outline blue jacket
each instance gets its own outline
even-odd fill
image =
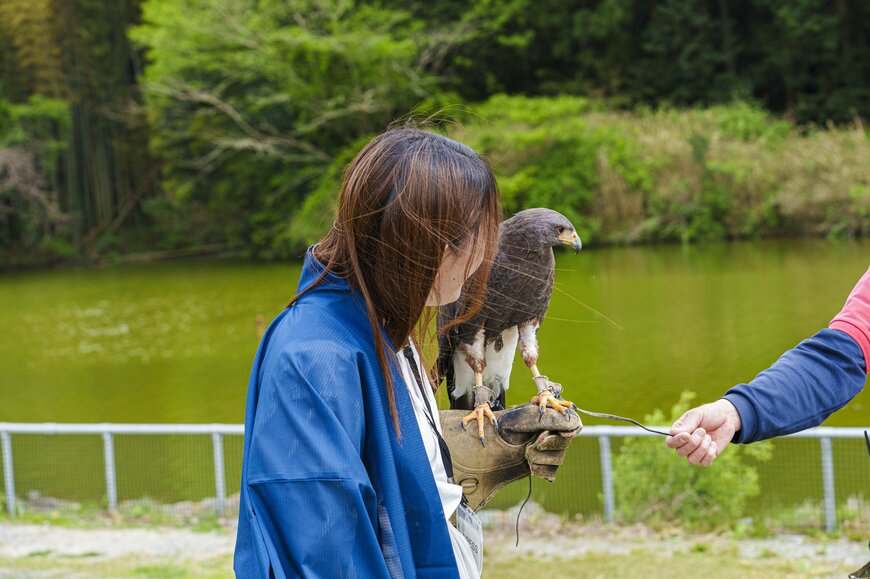
[[[457,577],[458,573],[444,514],[405,383],[395,368],[394,388],[402,439],[396,438],[369,324],[360,294],[341,277],[330,273],[322,283],[276,317],[263,337],[253,365],[247,395],[239,520],[234,566],[237,577]],[[308,251],[298,289],[308,288],[323,268]]]
[[[849,335],[836,329],[824,329],[785,353],[769,368],[762,372],[748,384],[740,384],[730,389],[723,397],[736,406],[743,426],[731,442],[749,443],[788,434],[819,425],[833,412],[844,406],[862,390],[867,378],[864,355],[860,345]]]

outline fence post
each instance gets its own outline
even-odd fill
[[[212,435],[214,463],[215,486],[216,494],[216,510],[218,514],[222,514],[225,510],[226,492],[225,475],[224,470],[223,435],[215,431]]]
[[[112,432],[104,431],[102,434],[104,446],[104,458],[105,466],[106,486],[108,501],[108,507],[110,512],[116,511],[117,507],[117,493],[115,463],[115,457]]]
[[[836,507],[834,477],[834,468],[832,456],[832,442],[830,437],[820,437],[823,485],[824,493],[825,519],[826,532],[833,533],[836,528]]]
[[[5,491],[7,510],[10,517],[14,517],[16,510],[16,503],[11,439],[9,432],[4,431],[0,433],[0,446],[2,446],[2,458],[5,487]]]
[[[613,482],[610,440],[608,436],[600,436],[599,439],[602,482],[604,505],[604,517],[606,523],[614,523],[614,503]]]

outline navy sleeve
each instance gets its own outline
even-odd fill
[[[847,334],[838,330],[824,329],[785,353],[769,368],[763,371],[748,384],[740,384],[730,389],[723,397],[735,406],[741,418],[742,428],[733,438],[734,443],[750,443],[796,432],[819,425],[833,412],[843,407],[862,390],[867,377],[864,356],[860,345]]]

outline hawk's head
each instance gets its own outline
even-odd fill
[[[582,249],[582,243],[573,225],[565,216],[558,212],[547,208],[534,208],[521,211],[503,223],[503,231],[519,234],[529,242],[539,246],[537,249],[541,250],[561,244],[567,245],[573,248],[576,254]]]

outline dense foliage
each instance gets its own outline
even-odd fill
[[[69,113],[65,103],[35,95],[22,104],[14,104],[0,100],[0,265],[4,257],[3,252],[5,247],[20,247],[39,256],[43,254],[69,254],[72,248],[63,244],[68,228],[68,215],[61,210],[56,193],[60,187],[58,171],[59,160],[68,147]]]
[[[773,111],[790,113],[800,122],[845,121],[870,112],[870,93],[866,84],[870,74],[870,3],[844,0],[704,0],[688,2],[684,0],[491,0],[480,2],[450,1],[429,2],[400,0],[388,3],[406,7],[433,29],[452,30],[451,47],[433,66],[448,72],[449,86],[473,102],[499,92],[535,95],[567,93],[616,97],[628,103],[714,104],[739,99],[757,100]]]
[[[486,153],[496,165],[508,212],[532,205],[548,205],[569,214],[590,241],[707,240],[769,235],[865,235],[868,231],[868,142],[861,121],[870,112],[870,4],[843,0],[770,1],[508,0],[419,2],[331,0],[3,0],[0,17],[0,266],[81,255],[217,244],[270,258],[294,255],[328,225],[342,168],[367,138],[414,111],[447,110],[462,123],[447,130]]]
[[[173,194],[206,206],[222,225],[230,244],[253,244],[260,252],[271,256],[280,250],[278,239],[338,150],[356,137],[379,130],[432,88],[435,82],[419,72],[416,65],[417,49],[405,32],[410,20],[405,13],[331,0],[288,2],[281,0],[153,0],[144,6],[144,24],[134,31],[134,38],[146,47],[150,66],[146,71],[147,102],[155,152],[164,159],[180,159],[166,164],[165,187]],[[201,15],[196,20],[184,17],[190,13]]]

